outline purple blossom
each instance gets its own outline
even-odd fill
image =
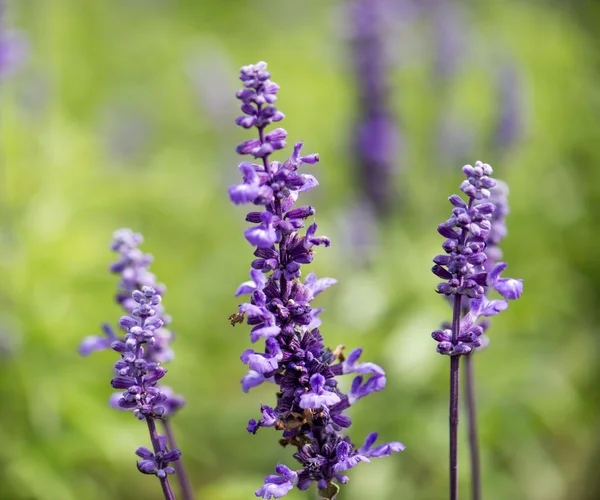
[[[110,265],[110,272],[120,275],[115,299],[129,316],[137,306],[132,294],[145,286],[154,288],[161,297],[166,291],[165,286],[157,282],[155,275],[147,270],[154,258],[149,254],[144,254],[138,247],[143,241],[142,235],[134,232],[130,229],[120,229],[114,232],[110,248],[119,254],[118,259]],[[156,321],[160,321],[161,326],[155,329],[153,344],[145,346],[145,359],[155,363],[164,363],[173,359],[174,354],[170,346],[174,334],[166,327],[172,320],[165,312],[163,307],[160,303],[155,306]],[[104,350],[110,347],[114,341],[125,339],[118,336],[110,325],[104,323],[103,328],[104,335],[93,335],[85,337],[79,347],[80,354],[86,356],[95,351]],[[186,404],[184,399],[170,389],[164,392],[168,395],[168,400],[165,405],[166,414],[172,415],[180,408]],[[127,331],[128,325],[120,325],[123,329]]]
[[[359,453],[366,457],[376,457],[389,456],[393,452],[403,451],[405,447],[401,442],[392,442],[376,446],[375,448],[371,448],[378,438],[378,433],[370,433],[367,437],[362,447],[358,449],[358,453]]]
[[[310,377],[310,390],[300,396],[299,406],[304,409],[318,409],[332,406],[340,402],[340,397],[334,392],[329,391],[324,388],[326,380],[321,374],[316,373]]]
[[[507,268],[507,263],[502,262],[495,265],[493,269],[488,274],[487,284],[498,292],[506,299],[513,300],[520,298],[523,290],[522,279],[500,278],[500,274]]]
[[[487,252],[489,244],[493,248],[506,232],[503,218],[504,212],[489,200],[498,183],[491,177],[493,171],[490,165],[477,161],[475,166],[465,165],[462,169],[467,178],[460,186],[461,191],[468,196],[468,203],[456,194],[448,198],[453,207],[451,218],[438,226],[438,231],[445,239],[442,246],[445,253],[434,257],[433,273],[444,281],[438,284],[437,292],[452,299],[453,310],[451,323],[445,329],[432,332],[432,337],[437,343],[437,353],[452,356],[450,362],[450,399],[449,410],[450,452],[449,469],[451,498],[458,498],[458,442],[460,357],[465,354],[466,388],[466,404],[468,411],[469,437],[471,455],[472,487],[474,498],[480,498],[478,448],[476,436],[474,382],[471,353],[485,344],[483,334],[486,322],[477,324],[480,317],[494,316],[508,307],[508,301],[520,298],[523,288],[521,279],[499,278],[507,263],[493,261]],[[489,299],[490,290],[496,290],[505,300]],[[496,256],[500,254],[496,248]]]
[[[115,366],[116,375],[111,381],[111,387],[123,391],[116,404],[121,409],[131,410],[138,419],[146,421],[155,453],[144,447],[140,447],[135,453],[142,459],[137,462],[138,469],[141,473],[156,475],[160,480],[166,500],[174,498],[166,475],[174,473],[174,469],[167,464],[179,460],[181,453],[179,449],[167,450],[165,437],[157,433],[155,421],[167,414],[170,394],[162,391],[156,384],[166,375],[166,370],[158,363],[149,359],[145,355],[146,350],[156,342],[155,332],[162,327],[162,321],[157,315],[157,310],[162,298],[156,290],[145,285],[141,290],[136,290],[131,294],[136,306],[132,310],[130,316],[121,317],[120,325],[127,328],[127,332],[123,340],[115,340],[110,347],[122,356]]]
[[[291,156],[282,162],[270,159],[271,154],[285,147],[286,131],[280,128],[266,133],[266,126],[282,119],[283,115],[275,106],[279,86],[272,82],[265,63],[242,67],[240,76],[245,88],[237,93],[243,114],[236,123],[243,128],[257,128],[258,138],[242,142],[237,149],[238,153],[260,158],[259,163],[241,163],[242,183],[228,190],[232,203],[251,203],[264,209],[248,213],[246,220],[255,226],[245,232],[246,239],[256,248],[249,281],[242,283],[236,291],[235,296],[249,295],[248,302],[240,304],[237,312],[229,317],[233,325],[245,321],[251,326],[250,339],[253,343],[265,338],[265,353],[248,348],[240,358],[250,368],[241,380],[244,393],[266,381],[278,385],[278,395],[275,407],[261,405],[262,419],[249,421],[247,430],[253,434],[263,427],[273,427],[283,433],[280,444],[295,446],[300,469],[293,471],[282,465],[276,466],[277,475],[269,475],[255,495],[262,498],[281,498],[295,486],[304,491],[315,481],[322,497],[334,499],[339,484],[345,484],[349,478],[338,473],[370,458],[358,452],[350,439],[342,434],[343,429],[350,426],[351,420],[342,413],[361,398],[386,386],[383,369],[372,363],[358,363],[362,350],[353,351],[346,362],[341,347],[333,351],[326,348],[318,328],[321,309],[313,309],[311,303],[317,295],[337,281],[331,278],[319,278],[312,272],[302,279],[302,266],[312,263],[314,246],[330,246],[329,238],[317,235],[317,226],[314,222],[301,234],[307,219],[316,213],[312,206],[294,207],[299,194],[319,185],[315,177],[298,171],[304,165],[314,165],[319,159],[318,154],[301,155],[302,143],[296,143]],[[348,395],[339,390],[337,377],[349,373],[360,373]],[[369,456],[380,456],[404,449],[399,443],[390,443]]]
[[[273,246],[278,239],[277,231],[273,226],[273,215],[268,212],[261,213],[261,223],[259,226],[247,229],[244,234],[247,240],[254,246],[261,248],[269,248]]]
[[[265,484],[256,492],[256,496],[267,499],[274,498],[280,498],[284,496],[292,489],[294,485],[298,483],[298,474],[280,463],[276,468],[276,472],[280,475],[270,475],[265,478]]]
[[[484,328],[476,323],[478,318],[492,316],[508,308],[508,300],[515,300],[521,296],[523,288],[522,279],[500,278],[500,274],[506,269],[506,263],[495,261],[502,255],[497,246],[506,232],[504,217],[508,211],[506,204],[506,184],[499,184],[490,176],[493,172],[491,166],[478,161],[475,166],[467,165],[462,169],[467,178],[461,185],[461,189],[469,198],[468,204],[459,195],[453,195],[448,199],[453,206],[452,217],[438,226],[438,232],[446,238],[442,246],[446,253],[435,257],[432,272],[445,281],[437,286],[438,293],[448,296],[464,295],[470,300],[465,317],[461,320],[460,331],[453,337],[452,329],[436,330],[431,334],[438,343],[437,351],[442,354],[453,355],[467,354],[484,344],[483,334]],[[505,300],[490,300],[487,296],[491,290],[496,290]],[[498,206],[490,201],[497,201]]]
[[[375,364],[370,362],[357,364],[356,363],[362,354],[362,349],[358,348],[350,353],[348,357],[343,363],[343,374],[356,373],[362,373],[360,374],[371,373],[380,375],[384,375],[384,372],[382,368]]]

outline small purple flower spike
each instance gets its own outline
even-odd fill
[[[458,500],[458,460],[459,380],[460,358],[483,345],[484,324],[476,324],[480,318],[496,315],[508,307],[508,301],[520,298],[523,288],[521,279],[499,278],[507,264],[494,261],[502,255],[496,247],[506,230],[503,218],[507,211],[506,204],[502,205],[502,192],[495,191],[500,206],[489,201],[498,184],[491,176],[493,171],[490,165],[477,161],[475,166],[465,165],[462,172],[468,177],[460,186],[461,191],[469,197],[467,203],[459,195],[453,195],[448,199],[453,206],[452,215],[448,220],[438,226],[438,231],[445,239],[442,247],[445,253],[435,257],[432,272],[444,281],[437,285],[437,292],[451,298],[453,303],[452,323],[447,329],[433,331],[432,336],[437,343],[437,352],[450,357],[450,475],[450,500]],[[471,453],[472,481],[473,498],[480,499],[479,468],[476,435],[473,382],[471,356],[466,356],[465,368],[466,372],[467,405],[469,417],[469,438]],[[493,289],[506,300],[489,299],[488,294]],[[466,298],[466,305],[461,301]]]
[[[162,320],[158,317],[156,309],[163,297],[154,289],[145,285],[141,290],[135,290],[131,295],[136,304],[129,316],[123,316],[120,321],[121,327],[127,330],[124,340],[116,340],[111,345],[112,349],[121,354],[121,358],[115,365],[116,376],[111,381],[111,387],[123,391],[121,398],[117,402],[117,406],[123,409],[132,410],[134,416],[147,422],[154,453],[144,447],[137,448],[136,454],[142,458],[137,464],[139,471],[145,474],[153,474],[159,478],[166,499],[170,500],[175,498],[166,475],[173,474],[174,470],[168,463],[177,461],[181,456],[180,450],[176,449],[168,451],[166,447],[166,438],[157,433],[155,421],[162,418],[167,412],[169,395],[161,391],[156,384],[165,376],[166,370],[157,363],[146,358],[145,353],[146,348],[155,344],[155,332],[163,326]]]
[[[176,470],[181,484],[184,500],[193,500],[193,491],[180,458],[181,454],[176,445],[169,419],[185,404],[185,400],[169,387],[159,384],[166,373],[163,363],[172,359],[174,355],[169,345],[174,334],[165,327],[171,320],[162,306],[162,295],[165,291],[164,285],[158,284],[154,275],[147,270],[153,259],[151,255],[143,253],[138,247],[143,241],[142,236],[129,229],[120,229],[114,233],[111,249],[119,254],[119,259],[110,266],[110,270],[120,276],[116,298],[126,314],[119,321],[119,327],[126,332],[124,336],[117,335],[110,325],[103,324],[104,335],[87,336],[82,342],[79,350],[82,355],[109,348],[121,354],[121,358],[115,365],[115,375],[110,385],[121,393],[112,394],[109,401],[110,406],[119,410],[129,411],[139,419],[147,422],[154,451],[141,447],[136,453],[143,459],[138,462],[138,469],[143,473],[156,475],[160,480],[166,499],[174,498],[166,476]],[[159,435],[156,429],[156,419],[162,422],[166,436]],[[175,468],[168,466],[175,461]]]
[[[454,207],[450,219],[438,226],[438,232],[446,238],[442,246],[445,253],[435,257],[432,272],[444,280],[437,288],[438,293],[448,296],[466,296],[469,301],[469,319],[470,325],[453,336],[451,331],[436,330],[431,336],[438,342],[438,352],[447,355],[467,354],[484,343],[481,338],[483,327],[475,325],[478,317],[494,315],[508,307],[508,301],[520,298],[523,288],[522,279],[500,278],[500,274],[506,267],[506,263],[495,261],[502,256],[497,245],[506,232],[504,217],[507,212],[506,204],[501,195],[508,188],[503,184],[499,184],[490,176],[493,172],[491,166],[478,161],[475,166],[467,165],[462,169],[467,178],[461,185],[461,190],[470,198],[467,203],[459,195],[453,195],[448,199]],[[488,300],[486,296],[490,289],[496,290],[505,300]],[[493,192],[498,202],[498,206],[489,201]]]
[[[119,275],[120,279],[115,299],[129,315],[137,305],[132,296],[133,292],[147,286],[153,288],[162,296],[166,291],[165,286],[157,282],[155,275],[147,270],[153,259],[152,255],[143,253],[138,247],[143,241],[142,235],[134,232],[130,229],[120,229],[115,232],[110,246],[112,250],[119,254],[119,259],[109,266],[111,272]],[[174,354],[170,346],[174,334],[166,327],[171,321],[170,316],[166,314],[162,305],[158,304],[155,309],[162,326],[155,331],[153,345],[147,345],[145,349],[145,359],[157,363],[163,363],[173,360]],[[124,340],[117,335],[110,325],[104,323],[103,328],[104,335],[93,335],[85,337],[80,345],[79,353],[86,356],[95,351],[108,349],[115,340]],[[174,394],[170,388],[162,387],[169,396],[169,400],[165,407],[169,415],[173,415],[178,409],[185,405],[185,401],[181,396]]]
[[[362,350],[354,350],[345,362],[341,347],[333,351],[325,347],[318,326],[320,309],[313,309],[310,304],[316,296],[337,281],[331,278],[318,279],[312,272],[302,281],[302,266],[312,263],[316,246],[330,246],[329,238],[316,235],[317,225],[313,223],[301,234],[306,220],[316,213],[312,206],[294,207],[299,194],[319,185],[314,176],[298,172],[303,165],[314,165],[319,159],[317,154],[301,156],[302,143],[296,143],[291,156],[282,162],[269,159],[272,153],[285,147],[287,134],[281,127],[266,133],[266,126],[283,119],[283,115],[275,106],[279,86],[271,81],[266,62],[242,67],[240,76],[245,88],[237,92],[243,114],[235,121],[243,128],[257,128],[258,138],[242,142],[237,148],[238,153],[255,157],[258,163],[243,162],[240,166],[242,183],[229,189],[229,197],[234,204],[251,203],[265,209],[248,213],[246,220],[255,226],[245,232],[246,239],[256,248],[249,280],[240,285],[234,295],[250,295],[249,301],[239,305],[238,312],[230,316],[232,326],[245,320],[251,326],[250,339],[254,343],[264,339],[265,353],[249,349],[240,355],[249,370],[241,380],[244,393],[264,382],[271,382],[279,387],[276,407],[261,405],[262,419],[250,419],[246,430],[254,435],[262,427],[273,427],[284,434],[279,444],[297,447],[294,457],[301,465],[295,472],[283,465],[276,466],[277,475],[267,475],[264,485],[254,493],[264,499],[284,497],[294,486],[303,491],[316,481],[321,497],[333,500],[339,488],[336,483],[345,484],[349,479],[338,472],[350,469],[360,462],[404,450],[403,444],[394,442],[360,453],[343,432],[352,422],[343,412],[364,396],[381,390],[385,385],[385,372],[373,363],[358,363]],[[358,373],[349,393],[345,394],[339,389],[336,377],[350,373]]]

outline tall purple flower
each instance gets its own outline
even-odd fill
[[[123,316],[118,323],[127,333],[123,341],[119,340],[113,341],[110,348],[121,354],[121,358],[115,365],[116,376],[111,381],[111,387],[124,391],[117,403],[120,408],[131,410],[136,417],[147,422],[153,449],[153,451],[141,446],[135,453],[141,458],[137,463],[140,472],[157,476],[160,481],[165,499],[170,500],[175,498],[167,476],[176,470],[168,464],[179,460],[181,453],[178,449],[167,450],[166,438],[157,433],[155,419],[162,419],[168,408],[168,395],[160,390],[156,383],[166,374],[166,370],[159,363],[149,360],[145,355],[146,350],[156,343],[155,332],[164,325],[155,308],[160,304],[162,297],[153,287],[145,286],[140,290],[135,290],[132,294],[132,298],[136,305],[128,316]]]
[[[246,321],[252,328],[250,335],[252,343],[264,339],[264,352],[247,349],[240,358],[250,369],[241,381],[244,392],[266,381],[278,385],[276,406],[261,405],[261,419],[250,421],[247,428],[252,434],[262,427],[272,427],[283,432],[280,445],[296,447],[295,457],[301,467],[294,471],[283,465],[276,466],[277,474],[267,476],[264,484],[255,494],[262,498],[281,498],[295,486],[304,491],[315,481],[322,497],[334,500],[339,488],[336,483],[347,483],[348,477],[341,473],[361,462],[405,449],[401,443],[394,442],[370,448],[378,435],[372,433],[363,447],[358,448],[341,432],[352,423],[343,412],[363,397],[384,388],[386,379],[383,370],[374,363],[358,363],[362,350],[357,348],[345,359],[341,346],[333,351],[325,347],[319,330],[321,309],[312,309],[311,303],[315,296],[336,282],[332,277],[319,279],[312,273],[301,279],[301,265],[312,263],[314,246],[330,246],[329,238],[316,235],[317,225],[313,223],[301,234],[306,219],[316,214],[312,206],[293,207],[300,193],[313,188],[318,184],[314,176],[297,172],[302,165],[314,165],[319,159],[317,154],[301,156],[302,143],[296,144],[290,157],[282,162],[269,159],[272,153],[286,146],[287,133],[281,127],[266,133],[267,126],[284,118],[275,105],[279,86],[271,81],[266,62],[242,67],[240,76],[245,88],[237,93],[244,114],[235,121],[244,128],[257,127],[258,138],[243,142],[237,148],[238,153],[258,158],[259,163],[243,162],[239,165],[244,181],[228,190],[234,204],[251,203],[264,210],[250,212],[245,219],[255,225],[245,232],[245,237],[256,249],[249,280],[239,287],[235,296],[250,294],[249,302],[240,304],[238,312],[229,317],[233,325]],[[337,376],[356,373],[349,393],[343,393],[338,386]]]
[[[503,232],[503,216],[506,210],[502,205],[497,206],[490,202],[491,192],[498,183],[490,176],[493,172],[491,166],[478,161],[475,166],[467,165],[462,168],[467,178],[461,185],[461,191],[469,197],[467,203],[459,195],[453,195],[448,199],[453,206],[452,216],[438,227],[438,232],[446,238],[442,246],[445,253],[434,258],[433,273],[444,281],[437,286],[437,292],[453,298],[453,314],[451,328],[432,332],[432,336],[438,343],[437,352],[451,356],[450,379],[450,499],[454,500],[458,498],[457,468],[458,464],[457,430],[458,425],[459,357],[482,345],[483,328],[478,322],[481,318],[493,316],[508,307],[508,301],[520,298],[523,289],[522,280],[499,277],[507,265],[501,261],[486,269],[486,263],[489,259],[488,250],[494,255],[494,248]],[[486,291],[492,289],[499,293],[504,300],[487,298]],[[466,303],[461,302],[464,296]]]
[[[352,0],[348,5],[350,21],[352,25],[351,40],[358,93],[358,105],[359,113],[354,132],[354,141],[360,184],[364,188],[366,197],[378,214],[386,214],[393,209],[397,195],[394,189],[394,181],[397,165],[397,156],[399,133],[394,117],[390,112],[389,63],[382,34],[388,1],[384,0]]]
[[[155,275],[147,269],[153,260],[152,255],[143,253],[138,247],[143,241],[142,235],[134,232],[130,229],[120,229],[114,232],[111,249],[119,254],[119,259],[109,266],[111,272],[119,275],[119,280],[115,297],[116,302],[122,307],[127,314],[131,314],[138,304],[132,297],[133,292],[145,286],[152,287],[162,296],[166,291],[165,286],[157,282]],[[174,334],[166,327],[171,321],[170,316],[166,314],[162,305],[158,304],[155,308],[157,317],[161,320],[162,326],[155,331],[153,344],[146,347],[145,356],[146,360],[162,364],[172,360],[174,355],[170,345]],[[80,353],[85,356],[95,351],[108,349],[115,340],[122,340],[109,324],[103,324],[104,335],[90,335],[83,340],[80,346]],[[185,400],[181,396],[173,394],[170,388],[162,387],[170,394],[168,408],[171,415],[185,404]]]
[[[115,300],[123,309],[126,314],[119,323],[120,328],[126,332],[124,336],[120,335],[106,322],[103,326],[104,335],[89,335],[81,342],[79,350],[85,357],[93,352],[110,348],[122,354],[123,359],[114,366],[119,377],[113,379],[113,388],[128,390],[124,393],[115,393],[110,399],[111,406],[117,409],[131,411],[139,418],[147,420],[157,437],[153,437],[156,469],[150,469],[148,451],[136,452],[144,459],[137,464],[140,471],[160,476],[173,471],[171,467],[161,469],[160,464],[167,466],[162,456],[173,457],[166,452],[166,445],[173,450],[178,450],[169,419],[185,404],[185,400],[168,386],[160,385],[159,381],[165,373],[162,364],[173,359],[174,355],[170,345],[174,334],[166,327],[172,320],[165,311],[161,301],[166,289],[148,269],[153,260],[152,255],[143,253],[138,247],[143,241],[142,235],[129,229],[120,229],[114,232],[111,248],[120,256],[110,267],[111,272],[120,275]],[[181,486],[184,500],[192,500],[194,495],[182,461],[178,460],[175,465]],[[156,434],[154,419],[159,419],[162,423],[166,437]],[[141,316],[147,308],[151,304],[151,316]],[[132,371],[139,375],[131,375]]]

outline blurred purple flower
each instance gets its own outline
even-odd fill
[[[446,84],[455,77],[459,70],[468,46],[468,34],[469,22],[463,8],[458,2],[443,0],[430,0],[423,3],[427,6],[426,11],[431,17],[434,41],[435,72],[436,80]]]
[[[498,83],[498,102],[499,108],[494,140],[495,145],[499,151],[504,151],[515,145],[523,135],[525,126],[523,110],[524,108],[523,87],[520,75],[517,68],[514,63],[506,62],[500,66],[499,75],[497,79]]]
[[[389,0],[353,0],[348,3],[348,13],[351,25],[350,36],[358,94],[357,108],[358,112],[353,141],[359,174],[359,184],[365,191],[365,195],[378,214],[385,214],[393,210],[398,198],[394,186],[398,160],[400,133],[394,116],[390,111],[389,58],[386,52],[383,30]]]
[[[0,81],[14,74],[23,64],[27,57],[29,48],[27,40],[24,34],[16,30],[10,30],[5,28],[5,9],[2,1],[0,4]]]
[[[154,274],[147,270],[153,259],[150,254],[144,254],[138,247],[143,241],[142,235],[134,232],[130,229],[121,229],[114,232],[111,249],[119,254],[119,259],[109,266],[112,273],[119,274],[120,278],[117,292],[115,296],[116,302],[122,306],[126,314],[132,314],[133,310],[138,306],[132,295],[135,290],[139,290],[146,286],[155,289],[160,296],[166,292],[164,285],[158,283]],[[163,306],[159,303],[154,308],[157,317],[162,325],[154,330],[152,343],[145,346],[144,357],[148,362],[158,363],[162,364],[173,359],[174,354],[170,346],[174,334],[166,327],[171,321],[170,316],[166,314]],[[85,337],[81,343],[79,350],[80,354],[86,356],[95,351],[108,349],[115,341],[123,341],[122,337],[118,336],[110,325],[105,323],[102,328],[105,335],[93,335]],[[185,400],[168,389],[168,400],[164,406],[167,414],[171,415],[185,404]]]

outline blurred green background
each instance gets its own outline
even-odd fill
[[[29,57],[18,72],[0,83],[0,402],[0,499],[46,500],[162,498],[156,479],[137,473],[133,451],[148,442],[147,430],[134,417],[107,408],[114,351],[81,358],[76,351],[81,339],[122,315],[113,298],[117,279],[106,270],[114,258],[108,248],[114,229],[127,226],[145,234],[143,249],[156,257],[151,269],[169,287],[164,303],[173,320],[175,358],[164,381],[187,398],[187,405],[173,421],[199,500],[249,499],[278,462],[293,466],[292,450],[280,448],[276,431],[262,430],[254,437],[244,430],[248,420],[258,416],[260,402],[273,403],[273,388],[266,385],[242,394],[239,381],[245,371],[238,355],[250,345],[247,326],[231,327],[227,319],[239,303],[232,293],[246,279],[253,251],[243,237],[245,209],[229,203],[226,187],[238,180],[235,144],[254,135],[235,126],[238,67],[265,59],[280,89],[279,103],[291,141],[304,140],[306,151],[322,155],[314,171],[321,185],[303,199],[316,207],[320,231],[333,239],[331,248],[318,250],[311,271],[340,281],[313,303],[324,308],[322,331],[328,345],[364,346],[364,358],[381,364],[388,373],[388,388],[353,407],[351,435],[358,444],[375,429],[383,439],[403,441],[406,452],[354,468],[339,499],[435,499],[447,497],[447,419],[448,359],[437,354],[429,333],[450,316],[448,306],[433,292],[437,281],[429,269],[442,241],[434,228],[450,214],[447,197],[458,190],[463,162],[487,161],[510,187],[509,235],[503,245],[511,276],[525,279],[524,297],[492,322],[490,347],[476,357],[484,495],[487,500],[600,499],[599,354],[600,106],[597,2],[487,1],[457,4],[463,39],[455,72],[444,79],[435,74],[437,1],[415,10],[404,0],[383,33],[391,49],[391,102],[402,139],[394,180],[399,202],[390,218],[359,221],[363,195],[356,178],[351,133],[358,108],[345,2],[226,0],[210,3],[191,0],[19,0],[8,2],[4,24],[21,30],[29,41]],[[503,102],[498,96],[498,69],[507,61],[515,69],[519,136],[500,148],[493,137]],[[465,429],[461,426],[461,498],[468,498],[468,463]],[[439,145],[439,123],[448,123],[450,150]],[[290,492],[289,500],[315,498],[312,492]]]

